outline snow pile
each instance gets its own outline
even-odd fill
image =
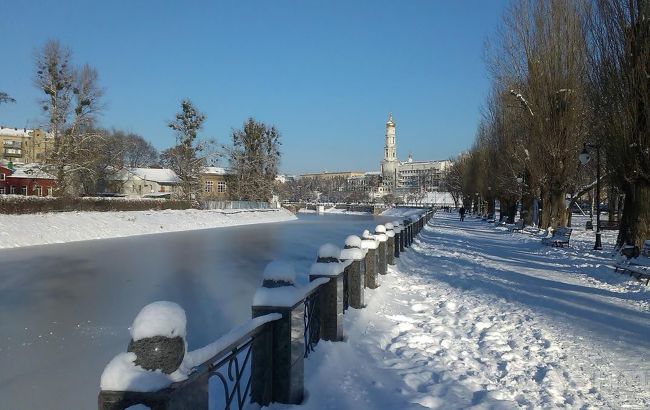
[[[341,260],[361,260],[365,258],[367,251],[367,250],[353,247],[355,248],[349,248],[341,250],[341,252],[340,256]]]
[[[373,235],[376,240],[380,242],[383,242],[387,241],[388,237],[386,234],[386,229],[384,225],[377,225],[375,228],[375,234]]]
[[[296,275],[294,267],[292,263],[284,261],[279,260],[275,260],[267,264],[263,272],[263,279],[276,282],[280,282],[295,283]]]
[[[397,220],[396,220],[392,222],[393,227],[393,231],[396,233],[400,233],[402,231],[403,227],[403,223]]]
[[[336,276],[342,273],[346,267],[350,265],[354,261],[350,259],[351,260],[347,260],[336,262],[331,262],[327,263],[317,262],[312,264],[310,270],[310,275],[329,276]]]
[[[385,224],[386,234],[388,238],[391,238],[395,236],[395,233],[393,224],[389,222]]]
[[[214,228],[228,226],[296,220],[295,216],[285,209],[241,210],[191,210],[184,210],[105,212],[69,212],[17,215],[0,214],[0,249],[27,246],[139,235]]]
[[[132,339],[136,341],[146,338],[156,336],[174,337],[179,336],[185,339],[186,335],[186,315],[184,309],[175,303],[166,301],[158,301],[149,304],[142,308],[134,320],[130,331]]]

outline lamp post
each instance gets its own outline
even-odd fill
[[[600,227],[600,144],[584,144],[583,150],[578,157],[580,161],[583,165],[587,164],[591,158],[589,153],[588,148],[596,149],[596,179],[597,177],[596,186],[596,237],[595,241],[594,250],[601,250],[602,248],[601,236]]]
[[[481,206],[479,199],[479,194],[477,191],[475,194],[476,199],[475,200],[475,206],[476,206],[475,210],[477,214],[480,214],[480,204]]]
[[[490,205],[492,205],[492,215],[495,215],[495,207],[493,201],[492,191],[492,187],[490,186],[488,186],[488,205],[487,218],[490,219]]]

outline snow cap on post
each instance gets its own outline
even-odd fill
[[[396,220],[392,222],[394,232],[398,233],[401,232],[403,227],[402,222]]]
[[[386,229],[384,225],[377,225],[375,228],[375,236],[374,234],[375,239],[379,241],[379,242],[383,242],[387,241],[388,238],[386,234]]]
[[[364,230],[362,234],[361,248],[364,249],[377,249],[379,244],[379,243],[375,238],[373,234],[372,236],[368,230]]]
[[[343,272],[346,267],[352,263],[352,260],[340,261],[341,249],[335,245],[329,243],[322,245],[319,249],[317,262],[311,265],[310,275],[325,276],[336,276]]]
[[[186,315],[184,309],[174,302],[162,301],[158,301],[149,304],[142,308],[134,320],[130,330],[132,340],[137,341],[146,338],[156,336],[174,337],[179,336],[185,339],[186,335]]]
[[[361,246],[361,238],[355,235],[351,235],[346,238],[345,243],[345,248],[360,248]]]
[[[339,261],[341,249],[337,246],[330,243],[326,243],[319,248],[317,261],[322,263],[337,262]]]
[[[362,260],[365,256],[368,250],[361,249],[362,239],[355,235],[351,235],[346,238],[345,242],[345,246],[343,250],[341,250],[340,258],[343,260]]]
[[[394,237],[395,233],[394,229],[393,224],[389,222],[384,225],[386,230],[386,235],[389,239],[390,238]]]
[[[278,260],[273,260],[265,268],[263,274],[263,287],[272,288],[286,286],[295,286],[296,273],[293,265],[289,262]]]
[[[134,364],[146,370],[160,370],[166,374],[174,373],[180,366],[185,356],[186,346],[185,338],[186,334],[186,318],[185,311],[176,303],[164,301],[158,301],[145,306],[138,314],[134,320],[131,330],[132,338],[128,346],[127,351],[135,354]]]

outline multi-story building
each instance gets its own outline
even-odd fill
[[[6,162],[10,161],[17,164],[38,163],[43,162],[49,149],[53,147],[53,140],[52,136],[41,129],[11,128],[0,126],[0,158]]]
[[[314,179],[329,180],[333,179],[340,178],[346,179],[352,177],[360,177],[364,175],[364,172],[354,171],[343,171],[341,172],[330,172],[314,173],[300,174],[299,178],[309,179],[310,178]]]
[[[427,192],[440,190],[443,184],[444,178],[452,162],[448,160],[420,161],[414,161],[410,153],[407,161],[402,162],[397,159],[396,148],[396,127],[391,113],[386,124],[384,159],[380,162],[381,166],[382,185],[385,191],[400,195],[414,190],[427,191]]]

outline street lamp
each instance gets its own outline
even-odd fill
[[[479,214],[480,214],[480,210],[481,206],[479,199],[479,194],[477,191],[475,194],[476,197],[475,202],[476,209],[474,210]]]
[[[602,248],[601,236],[600,227],[600,144],[584,144],[582,152],[580,153],[578,157],[583,166],[584,165],[587,164],[591,158],[589,153],[588,148],[591,148],[596,150],[596,222],[596,237],[595,241],[594,250],[601,250]]]
[[[495,207],[494,200],[492,194],[492,187],[490,186],[487,187],[488,191],[488,202],[491,206],[492,204],[492,215],[495,215]],[[490,207],[488,206],[487,216],[489,220],[490,218]]]

